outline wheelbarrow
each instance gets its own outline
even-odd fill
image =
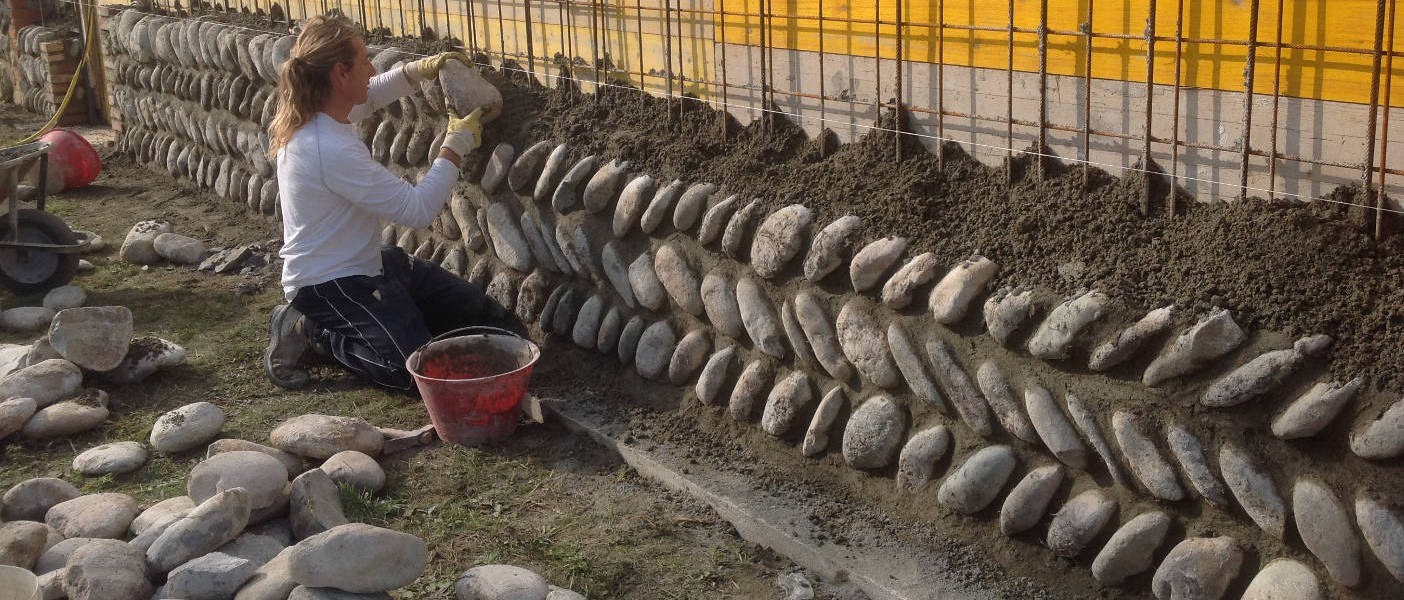
[[[20,208],[20,178],[38,163],[39,182],[46,182],[48,175],[48,154],[52,146],[49,142],[40,141],[0,149],[0,199],[7,211],[0,224],[0,284],[17,294],[39,293],[67,284],[77,272],[80,254],[91,242],[90,237],[77,235],[61,218],[45,212],[46,185],[38,185],[35,208]]]

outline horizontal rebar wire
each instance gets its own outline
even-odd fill
[[[1071,157],[1065,157],[1038,151],[1016,149],[1003,146],[956,139],[859,123],[851,123],[843,120],[792,113],[777,109],[736,104],[683,96],[686,100],[751,111],[756,111],[798,119],[840,124],[872,131],[912,136],[942,142],[950,141],[963,145],[1005,152],[1016,152],[1022,155],[1054,159],[1072,163],[1151,175],[1166,175],[1160,172],[1134,166],[1125,166]],[[481,66],[537,76],[547,79],[564,80],[638,92],[638,88],[619,84],[593,81],[505,66],[495,66],[488,62],[475,62]],[[1315,201],[1404,215],[1404,210],[1360,204],[1305,194],[1282,191],[1275,191],[1280,195],[1293,197],[1306,202]],[[1213,184],[1220,187],[1239,187],[1236,183],[1207,178],[1179,175],[1178,180]],[[292,34],[285,32],[263,30],[234,24],[224,24],[233,28],[274,35],[287,36]],[[411,56],[425,57],[431,56],[392,46],[380,46],[367,44],[368,48],[393,49]],[[184,21],[197,21],[190,17],[181,17],[138,11],[143,14]],[[1246,190],[1257,192],[1270,192],[1266,189],[1247,185]],[[1404,174],[1401,170],[1388,169],[1387,174]],[[78,0],[56,0],[64,3],[79,4]],[[1228,198],[1216,193],[1215,198]],[[138,10],[133,7],[124,10]],[[1312,162],[1307,159],[1299,162]]]

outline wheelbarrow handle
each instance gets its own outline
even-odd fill
[[[471,334],[478,333],[478,334],[489,333],[502,334],[525,340],[523,336],[511,331],[496,327],[478,325],[480,326],[470,326],[454,329],[436,336],[425,342],[425,345],[463,333]]]

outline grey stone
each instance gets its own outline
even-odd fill
[[[1201,397],[1200,403],[1206,406],[1218,408],[1237,406],[1261,395],[1279,384],[1298,369],[1306,360],[1308,356],[1322,351],[1330,342],[1330,336],[1318,335],[1300,339],[1289,349],[1266,352],[1234,370],[1211,385]]]
[[[1184,491],[1177,479],[1173,468],[1156,447],[1151,439],[1143,433],[1134,415],[1118,410],[1112,418],[1114,435],[1134,475],[1153,497],[1170,502],[1178,501],[1184,498]]]
[[[140,442],[126,441],[101,445],[84,451],[73,459],[72,469],[85,475],[94,476],[109,474],[122,474],[135,471],[145,464],[148,458],[148,452]]]
[[[43,523],[28,521],[14,521],[0,524],[0,566],[11,566],[34,571],[36,562],[44,552],[44,547],[47,537],[47,529]]]
[[[1024,393],[1025,405],[1032,426],[1047,449],[1061,462],[1074,469],[1085,470],[1087,466],[1087,450],[1072,425],[1047,390],[1036,384],[1030,383]]]
[[[1225,510],[1229,508],[1228,492],[1210,467],[1202,445],[1197,437],[1181,423],[1173,423],[1167,426],[1166,435],[1167,443],[1180,469],[1197,493],[1211,504]]]
[[[51,289],[45,295],[41,305],[56,312],[67,309],[80,307],[86,302],[86,293],[82,288],[75,285],[65,285]]]
[[[39,543],[42,551],[35,562],[32,571],[37,575],[62,571],[72,553],[80,547],[100,538],[66,538],[56,543],[46,550],[42,550],[44,542],[42,538]],[[42,535],[46,535],[47,528],[42,524],[35,523]],[[11,522],[16,525],[33,523],[26,521]]]
[[[157,236],[152,243],[156,252],[166,260],[179,265],[194,265],[200,263],[206,251],[205,245],[198,240],[185,236],[173,233],[164,233]]]
[[[391,596],[384,592],[365,594],[358,594],[347,592],[333,588],[311,588],[303,586],[298,586],[288,595],[287,600],[392,600]]]
[[[668,367],[668,377],[670,382],[678,386],[685,385],[702,366],[707,359],[711,346],[711,341],[707,331],[703,329],[696,329],[689,332],[676,346],[670,359]]]
[[[545,579],[533,572],[519,567],[499,564],[491,564],[474,567],[460,575],[455,584],[455,590],[458,600],[548,600],[549,587]]]
[[[379,456],[383,443],[383,437],[379,430],[364,420],[352,417],[332,416],[311,414],[294,417],[281,422],[269,435],[273,446],[288,452],[313,459],[324,459],[343,450],[356,450],[372,456]]]
[[[702,316],[705,310],[700,289],[700,284],[695,270],[684,255],[671,244],[665,244],[657,249],[654,259],[654,268],[657,276],[665,289],[678,307],[695,316]]]
[[[451,115],[469,115],[475,110],[482,108],[482,121],[486,123],[496,119],[502,112],[503,99],[501,92],[481,75],[475,65],[467,65],[460,61],[451,61],[445,63],[439,73],[439,82],[443,89],[445,107]]]
[[[639,340],[644,330],[646,322],[641,316],[635,315],[625,324],[621,332],[617,346],[617,355],[621,363],[630,364],[634,362]]]
[[[568,149],[567,144],[557,144],[547,157],[536,180],[532,195],[534,200],[539,203],[549,200],[566,173]]]
[[[869,314],[866,302],[855,298],[847,302],[841,310],[836,321],[837,336],[844,355],[864,377],[880,387],[890,389],[894,388],[900,383],[900,375],[891,358],[884,332]]]
[[[1016,437],[1032,444],[1037,444],[1041,439],[1020,407],[1020,403],[1016,401],[1005,377],[993,361],[985,360],[977,370],[976,379],[983,394],[1004,429]]]
[[[71,600],[127,600],[149,598],[154,590],[148,580],[145,561],[141,552],[123,541],[104,539],[93,541],[74,550],[64,568],[63,588]]]
[[[992,261],[976,254],[953,268],[933,288],[930,294],[928,306],[938,323],[951,324],[959,321],[964,317],[969,305],[998,271],[998,265]]]
[[[1089,369],[1096,371],[1104,371],[1119,365],[1136,354],[1147,341],[1162,333],[1171,325],[1175,311],[1175,305],[1169,305],[1151,311],[1134,324],[1121,331],[1118,335],[1097,346],[1091,353],[1089,360]]]
[[[947,408],[945,401],[928,372],[926,367],[909,335],[899,322],[894,321],[889,324],[887,331],[887,340],[892,357],[908,386],[916,397],[928,403],[939,411],[945,412]]]
[[[714,268],[704,276],[700,288],[704,309],[708,319],[716,330],[729,337],[740,339],[747,335],[736,291],[730,276],[719,268]]]
[[[1271,477],[1259,467],[1249,455],[1232,443],[1226,442],[1221,446],[1219,456],[1220,470],[1228,488],[1251,519],[1263,530],[1279,540],[1285,538],[1286,506]]]
[[[661,310],[667,305],[668,295],[654,269],[654,256],[648,252],[643,252],[630,265],[628,271],[628,280],[630,284],[630,288],[639,304],[650,310]]]
[[[782,327],[790,346],[794,349],[797,366],[806,368],[817,366],[818,362],[800,324],[794,313],[792,302],[788,299],[783,301],[780,310],[780,318]]]
[[[598,213],[608,208],[618,196],[628,174],[629,162],[616,159],[600,167],[589,180],[584,189],[583,196],[583,202],[586,209],[592,213]]]
[[[235,539],[218,548],[217,552],[247,560],[254,565],[249,576],[255,570],[270,561],[286,548],[285,544],[275,537],[246,531]]]
[[[2,311],[0,315],[0,326],[9,331],[22,332],[31,332],[41,330],[48,327],[55,314],[53,310],[40,306],[22,306]]]
[[[572,289],[567,289],[561,295],[551,319],[552,330],[557,336],[564,337],[573,333],[573,326],[578,309],[582,301],[580,297],[582,294]]]
[[[591,155],[578,161],[569,169],[553,191],[551,202],[554,210],[563,214],[573,208],[580,200],[580,195],[594,172],[596,161],[595,156]]]
[[[774,307],[759,282],[750,277],[743,277],[737,282],[736,293],[736,300],[744,329],[757,349],[768,355],[778,359],[785,357],[787,351],[779,322]]]
[[[44,522],[54,528],[66,538],[85,537],[114,539],[122,537],[139,511],[135,500],[126,494],[116,493],[100,493],[81,496],[55,504],[45,513]]]
[[[1380,417],[1364,424],[1351,433],[1349,443],[1353,453],[1368,460],[1384,460],[1393,458],[1404,454],[1404,399],[1398,399]]]
[[[486,246],[486,241],[477,221],[477,211],[468,198],[455,192],[449,200],[449,210],[460,231],[462,239],[468,250],[475,252],[481,252]]]
[[[134,519],[129,527],[130,534],[140,535],[154,527],[159,522],[168,520],[172,522],[186,515],[196,507],[195,503],[189,496],[179,496],[163,500],[153,505],[142,512]]]
[[[854,469],[878,469],[889,465],[901,446],[906,423],[905,412],[889,397],[881,394],[870,398],[854,410],[845,427],[842,440],[842,452],[846,463]]]
[[[743,370],[733,387],[728,406],[729,413],[734,419],[743,421],[751,418],[760,399],[771,387],[774,376],[774,367],[767,359],[759,359],[751,362]]]
[[[239,439],[226,438],[213,441],[207,446],[206,455],[207,459],[222,453],[236,451],[252,451],[264,453],[276,459],[286,468],[289,478],[295,477],[305,470],[302,457],[296,454],[253,442]]]
[[[617,240],[611,240],[604,245],[601,254],[601,261],[603,269],[607,278],[626,306],[632,308],[638,305],[630,279],[629,266],[623,255]]]
[[[987,405],[965,371],[961,367],[947,343],[941,340],[932,339],[925,344],[925,349],[936,376],[945,393],[955,408],[957,413],[970,429],[983,437],[990,437],[994,431]]]
[[[127,262],[139,265],[151,265],[159,263],[161,259],[154,246],[155,238],[163,233],[171,233],[171,226],[168,222],[151,220],[137,222],[129,231],[125,237],[119,253],[120,257]]]
[[[519,219],[519,223],[535,263],[543,269],[554,272],[559,270],[553,254],[542,235],[542,229],[524,212]]]
[[[985,301],[983,312],[984,319],[990,335],[1002,345],[1008,346],[1011,336],[1031,317],[1033,310],[1033,291],[1003,287]]]
[[[649,325],[643,332],[639,338],[634,360],[636,368],[640,375],[648,379],[658,379],[667,371],[677,339],[671,325],[665,318]]]
[[[384,487],[386,479],[385,472],[375,459],[361,452],[353,450],[346,450],[338,453],[329,458],[319,468],[328,475],[331,480],[339,484],[347,484],[367,493],[374,493]]]
[[[110,413],[107,407],[107,394],[100,390],[92,389],[73,399],[59,402],[38,410],[23,426],[20,433],[24,437],[30,439],[48,439],[68,436],[88,431],[101,425],[108,417]]]
[[[703,367],[700,375],[695,386],[695,391],[702,404],[713,405],[720,399],[723,389],[730,377],[731,366],[735,362],[736,350],[735,346],[729,346],[712,354]]]
[[[1029,340],[1028,349],[1033,356],[1046,360],[1059,360],[1068,358],[1071,349],[1077,335],[1102,316],[1109,302],[1109,298],[1098,291],[1089,291],[1080,294],[1055,307],[1041,324]]]
[[[620,194],[612,220],[612,230],[615,237],[622,238],[637,226],[642,215],[647,206],[647,201],[652,197],[657,183],[651,175],[639,175],[626,184]]]
[[[1131,483],[1125,476],[1121,470],[1113,452],[1094,416],[1074,394],[1068,393],[1066,397],[1067,411],[1074,425],[1102,461],[1108,472],[1116,483],[1129,489],[1133,489]]]
[[[64,578],[66,574],[66,569],[61,568],[50,572],[39,575],[36,580],[36,584],[38,589],[38,600],[60,600],[67,597],[67,593],[64,587]]]
[[[504,203],[496,202],[486,209],[487,225],[494,252],[499,259],[508,266],[520,272],[526,273],[530,271],[534,261],[528,243],[520,227],[519,220],[513,217],[510,209]]]
[[[355,593],[371,593],[392,590],[408,585],[417,578],[427,563],[427,548],[424,541],[412,535],[359,523],[349,523],[305,539],[290,549],[288,569],[292,580],[306,587],[332,587]]]
[[[553,330],[554,314],[558,307],[560,299],[562,296],[569,292],[568,284],[562,284],[555,287],[547,298],[540,314],[540,326],[543,333],[547,333]]]
[[[936,462],[949,451],[952,445],[952,437],[948,429],[941,425],[936,425],[913,435],[903,447],[899,455],[896,485],[899,490],[913,492],[923,489],[930,481],[934,473]]]
[[[576,317],[572,333],[572,340],[578,346],[585,349],[594,349],[598,335],[598,330],[605,308],[604,299],[598,295],[593,295],[585,301]]]
[[[1054,494],[1063,481],[1065,473],[1062,466],[1054,464],[1040,467],[1032,470],[1010,491],[1001,508],[1000,519],[1001,531],[1007,536],[1013,536],[1033,528],[1044,516]]]
[[[984,447],[971,455],[942,483],[937,496],[938,502],[959,514],[973,514],[982,510],[997,498],[1016,466],[1017,459],[1012,449],[1004,444]]]
[[[1189,538],[1178,543],[1161,562],[1154,575],[1152,582],[1153,593],[1160,600],[1217,600],[1222,597],[1242,566],[1243,554],[1235,538],[1223,536],[1212,538]]]
[[[743,261],[747,258],[745,253],[750,247],[749,241],[751,230],[755,221],[759,218],[762,208],[760,199],[756,198],[738,210],[729,219],[722,235],[721,248],[724,254],[739,261]]]
[[[552,290],[550,278],[539,269],[526,277],[519,288],[514,311],[519,320],[524,323],[535,321],[540,314]]]
[[[1322,590],[1316,576],[1309,567],[1295,560],[1279,558],[1273,560],[1261,569],[1249,584],[1240,600],[1326,600]]]
[[[290,547],[285,549],[272,559],[255,571],[253,576],[243,585],[235,595],[235,600],[288,600],[289,594],[298,584],[293,580],[290,570],[290,559],[294,549]]]
[[[1154,387],[1172,378],[1186,374],[1238,347],[1247,337],[1234,321],[1228,311],[1220,309],[1180,335],[1155,358],[1146,369],[1141,380],[1145,385]]]
[[[586,600],[586,597],[576,592],[554,586],[549,586],[549,592],[544,600]]]
[[[150,442],[153,448],[164,454],[173,454],[186,451],[204,444],[219,434],[225,420],[225,412],[214,404],[207,402],[199,402],[186,405],[163,414],[154,423],[150,436]]]
[[[1363,378],[1357,377],[1346,383],[1334,382],[1320,382],[1296,399],[1272,421],[1271,430],[1274,435],[1283,439],[1296,439],[1315,436],[1335,419],[1364,383]]]
[[[1084,550],[1113,517],[1117,507],[1116,502],[1097,489],[1084,491],[1064,504],[1054,516],[1050,523],[1047,535],[1048,546],[1057,555],[1068,558],[1076,557]]]
[[[803,271],[806,279],[812,282],[818,282],[832,272],[842,266],[853,246],[853,238],[861,223],[861,218],[851,215],[845,215],[824,227],[814,237],[803,265]]]
[[[336,484],[326,472],[319,469],[312,469],[300,475],[292,482],[289,503],[289,520],[295,539],[302,540],[349,522],[344,513]]]
[[[1404,582],[1404,519],[1381,503],[1362,495],[1357,497],[1355,504],[1356,521],[1368,546],[1389,574],[1397,580]]]
[[[764,278],[772,278],[779,274],[783,269],[798,253],[804,243],[804,235],[812,218],[813,212],[802,205],[793,204],[778,210],[765,219],[756,231],[750,253],[751,262],[756,274]]]
[[[1093,561],[1091,569],[1094,577],[1104,585],[1118,585],[1127,578],[1145,571],[1154,564],[1154,554],[1164,541],[1173,520],[1163,512],[1154,511],[1139,515],[1124,524],[1112,535]]]
[[[217,454],[200,462],[191,470],[187,483],[187,494],[199,505],[220,492],[238,487],[244,488],[249,495],[251,510],[258,511],[268,507],[286,498],[286,489],[288,482],[288,474],[285,467],[278,460],[262,452],[240,450]]]
[[[820,365],[834,378],[841,381],[849,381],[852,377],[855,369],[845,356],[833,325],[819,300],[807,292],[801,292],[795,295],[795,315]]]
[[[813,390],[809,377],[802,371],[794,371],[777,382],[770,392],[763,410],[761,420],[761,428],[771,435],[779,437],[785,435],[792,427],[801,414],[814,399]]]
[[[575,273],[575,269],[568,256],[564,251],[555,235],[556,229],[544,222],[539,224],[541,238],[551,255],[552,259],[556,265],[557,271],[566,276],[573,276]]]
[[[615,351],[623,324],[623,317],[617,306],[612,306],[601,321],[596,340],[596,348],[600,353],[609,354]]]
[[[94,371],[106,371],[116,368],[126,356],[133,332],[133,316],[128,308],[119,306],[73,308],[60,311],[55,315],[49,329],[50,343],[63,357],[80,367]]]
[[[658,189],[644,211],[640,221],[640,229],[646,234],[653,234],[669,217],[673,213],[674,202],[683,194],[686,187],[681,180],[675,179],[668,185]]]
[[[913,296],[919,288],[929,283],[934,279],[939,267],[939,262],[933,253],[927,252],[913,258],[895,272],[891,278],[883,285],[881,297],[884,304],[894,310],[902,310],[911,304]]]
[[[697,239],[701,244],[706,245],[722,237],[724,229],[740,201],[739,195],[732,195],[708,208],[704,214],[697,235]]]
[[[846,397],[841,386],[835,386],[825,394],[814,414],[807,429],[802,445],[802,451],[805,456],[813,456],[822,452],[828,447],[830,431],[839,413],[846,402]]]
[[[37,404],[33,398],[12,398],[0,402],[0,439],[3,439],[21,430],[26,421],[37,411]]]
[[[872,288],[885,279],[889,270],[899,259],[908,246],[908,238],[891,236],[870,243],[854,254],[849,266],[850,279],[855,291],[862,292]]]
[[[551,142],[543,140],[532,145],[518,156],[508,171],[507,178],[509,189],[520,194],[532,194],[534,186],[547,159],[555,147]]]
[[[145,552],[147,566],[153,573],[166,573],[191,560],[209,553],[238,537],[248,523],[251,514],[250,497],[246,490],[238,488],[225,490],[203,502],[189,513],[168,525],[164,529]]]
[[[1348,514],[1335,495],[1322,482],[1301,476],[1295,483],[1292,500],[1292,509],[1298,532],[1304,545],[1321,561],[1333,579],[1348,587],[1355,587],[1361,583],[1360,543],[1351,524]]]
[[[28,398],[34,401],[36,409],[46,407],[71,396],[78,391],[82,383],[82,372],[78,366],[67,360],[60,358],[44,360],[14,372],[0,380],[0,398]]]
[[[684,232],[689,230],[696,224],[704,209],[710,196],[716,192],[717,186],[710,183],[698,183],[689,187],[678,200],[673,212],[672,218],[675,229]]]
[[[258,566],[245,559],[218,552],[214,552],[186,562],[171,571],[163,588],[162,597],[190,600],[229,600],[248,579],[252,577]]]

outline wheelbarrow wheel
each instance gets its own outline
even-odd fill
[[[78,254],[62,254],[44,250],[6,247],[0,249],[0,283],[16,294],[44,292],[69,283],[77,272],[79,260]],[[70,245],[77,243],[77,237],[61,218],[38,209],[18,209],[18,238],[14,239],[7,223],[0,221],[0,240],[27,243]]]

